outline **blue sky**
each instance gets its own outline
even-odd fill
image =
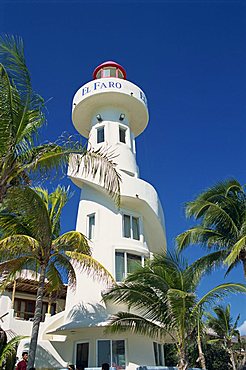
[[[2,0],[0,6],[1,33],[16,34],[24,39],[27,63],[31,72],[34,89],[47,100],[47,113],[48,125],[42,133],[43,140],[54,140],[64,131],[76,133],[71,120],[71,102],[74,94],[79,87],[91,79],[94,67],[107,60],[115,60],[126,69],[128,79],[141,87],[146,93],[149,105],[150,119],[148,127],[137,140],[137,156],[141,177],[154,185],[158,192],[164,208],[169,249],[173,249],[175,236],[186,229],[190,224],[184,217],[184,202],[191,200],[203,190],[221,180],[231,177],[237,178],[241,183],[245,183],[246,62],[246,2],[237,0],[177,1],[72,1],[28,1],[21,0],[6,1]],[[79,191],[71,184],[75,193],[65,211],[63,219],[63,231],[75,228]],[[241,296],[229,296],[233,314],[241,313],[241,325],[246,319],[246,299]],[[217,271],[205,279],[200,288],[201,294],[214,286],[223,282],[223,271]],[[199,248],[191,247],[184,254],[192,261],[203,253]],[[241,267],[229,275],[228,281],[244,281]]]

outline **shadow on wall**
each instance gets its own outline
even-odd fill
[[[51,353],[46,349],[39,345],[37,347],[35,359],[35,362],[38,363],[38,367],[39,369],[42,368],[48,369],[57,368],[61,369],[61,363],[57,361]],[[29,347],[29,343],[25,345],[24,350],[25,348],[28,352]]]
[[[62,326],[60,329],[64,328],[68,329],[78,327],[91,327],[96,326],[102,322],[108,320],[109,316],[104,306],[97,304],[94,305],[89,303],[87,304],[79,303],[72,308],[68,314],[67,319],[68,323]]]

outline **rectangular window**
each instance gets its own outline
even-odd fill
[[[121,127],[119,127],[119,141],[123,143],[126,143],[126,129],[125,129]]]
[[[163,366],[164,364],[164,363],[163,346],[160,344],[156,342],[153,342],[154,353],[155,363],[156,366]]]
[[[111,354],[110,341],[108,340],[99,340],[98,343],[97,353],[98,355],[98,366],[100,366],[104,363],[108,363],[111,364]]]
[[[87,236],[89,240],[90,238],[90,240],[94,238],[95,234],[95,214],[92,214],[87,216],[88,218],[88,231]]]
[[[125,277],[125,270],[124,253],[122,252],[116,252],[115,255],[115,266],[116,274],[115,272],[116,281],[122,281]]]
[[[142,260],[141,256],[137,255],[135,255],[127,253],[127,273],[131,273],[135,271],[140,265],[141,267]]]
[[[132,235],[133,239],[138,240],[140,239],[139,226],[139,218],[133,217],[132,218]]]
[[[123,236],[127,238],[131,238],[136,240],[140,240],[140,239],[139,218],[128,215],[123,215]]]
[[[102,363],[109,363],[111,367],[115,367],[118,369],[125,369],[125,341],[123,340],[98,340],[97,345],[97,367],[101,367]]]
[[[123,340],[113,340],[112,343],[112,366],[117,368],[118,369],[125,369],[125,341]]]
[[[104,127],[99,127],[97,130],[97,143],[105,142],[104,141]]]
[[[128,215],[123,215],[123,219],[124,237],[129,238],[131,238],[131,217]]]
[[[32,320],[34,316],[35,307],[36,301],[34,300],[30,300],[19,298],[15,298],[14,306],[15,316],[22,319],[27,320]]]
[[[115,278],[117,282],[123,281],[126,277],[128,273],[131,273],[135,271],[139,266],[143,266],[144,262],[144,256],[136,255],[131,253],[116,251],[115,254]]]
[[[89,343],[78,343],[76,347],[76,368],[79,370],[83,370],[88,367],[89,349]]]

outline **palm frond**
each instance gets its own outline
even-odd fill
[[[28,235],[29,233],[28,227],[21,222],[14,214],[10,213],[7,212],[7,210],[3,210],[1,211],[0,212],[0,228],[2,233],[2,237],[14,235],[20,234]]]
[[[223,250],[218,250],[220,251],[213,252],[203,256],[194,262],[187,268],[186,273],[188,277],[192,276],[193,286],[195,287],[200,282],[201,278],[204,274],[208,274],[212,272],[217,268],[223,264],[223,262],[227,255],[227,251]]]
[[[0,263],[0,293],[4,292],[9,282],[13,281],[15,278],[17,273],[24,269],[28,269],[30,266],[33,267],[33,265],[37,263],[35,260],[34,256],[26,256],[25,254],[25,256],[17,258],[9,259],[6,261]]]
[[[70,197],[69,194],[69,188],[70,187],[66,188],[62,186],[58,186],[50,195],[49,193],[49,214],[50,220],[52,227],[52,232],[54,236],[56,236],[60,234],[60,223],[61,213],[63,208],[67,203]]]
[[[35,190],[28,187],[12,187],[8,192],[4,202],[5,208],[7,212],[15,214],[18,221],[24,225],[29,231],[29,235],[35,237],[41,244],[46,245],[51,244],[51,225],[48,212],[42,200]]]
[[[186,213],[187,217],[192,217],[200,223],[181,234],[176,239],[178,250],[181,251],[191,244],[197,244],[208,249],[213,248],[214,250],[223,251],[224,263],[229,266],[226,275],[241,261],[243,262],[245,257],[246,243],[245,235],[246,229],[246,195],[244,187],[235,179],[230,179],[219,183],[202,193],[194,200],[186,204]],[[218,261],[220,264],[222,255],[218,254]],[[217,255],[212,255],[208,258],[214,257]],[[215,261],[212,262],[214,266]]]
[[[59,286],[58,285],[60,281],[60,277],[62,277],[62,280],[67,281],[70,288],[75,288],[76,284],[76,275],[73,264],[71,262],[69,257],[64,253],[55,253],[51,255],[47,269],[47,277],[49,277],[49,283],[51,287],[50,291],[55,290],[55,286]],[[57,271],[58,275],[59,276],[55,276]]]
[[[43,99],[38,95],[33,93],[32,89],[30,75],[25,60],[23,42],[21,38],[6,35],[6,36],[0,38],[0,59],[6,70],[9,77],[11,87],[14,92],[18,92],[18,105],[13,103],[15,102],[14,95],[12,95],[12,112],[18,112],[18,115],[14,114],[19,119],[12,119],[12,129],[14,130],[16,143],[21,143],[22,140],[26,141],[31,140],[32,142],[32,136],[36,129],[43,124],[44,118],[41,111],[43,104]]]
[[[68,257],[72,259],[73,261],[74,266],[79,269],[86,272],[88,275],[100,281],[104,281],[106,284],[111,285],[115,282],[114,278],[104,266],[92,257],[88,255],[74,251],[66,251],[65,253]]]
[[[8,75],[3,65],[0,63],[0,116],[1,120],[0,131],[0,152],[1,156],[9,155],[7,154],[13,144],[12,129],[11,123],[13,120],[16,113],[12,106],[15,95],[11,86]]]
[[[246,293],[246,286],[245,284],[235,283],[226,283],[219,285],[214,288],[208,292],[198,301],[196,306],[199,306],[204,304],[213,303],[216,299],[220,299],[230,293]]]
[[[33,254],[37,249],[38,251],[38,244],[37,240],[27,235],[20,234],[20,235],[16,234],[7,237],[1,240],[0,241],[0,259],[1,261],[10,259],[14,258],[18,258],[24,256],[28,256],[33,255]]]
[[[215,246],[218,248],[219,246],[223,246],[228,243],[228,236],[218,232],[219,231],[208,228],[199,225],[191,228],[184,232],[180,234],[176,237],[176,242],[178,250],[179,251],[181,251],[190,245],[194,244],[198,244],[204,247],[206,246],[209,248]]]
[[[232,245],[231,251],[228,255],[224,262],[226,264],[230,266],[232,264],[238,259],[239,255],[242,250],[245,250],[246,252],[246,235],[245,235],[237,241],[233,247]]]
[[[96,177],[101,185],[105,188],[108,193],[115,201],[118,208],[120,204],[120,185],[121,179],[120,175],[116,170],[116,165],[113,160],[111,155],[106,152],[104,148],[101,148],[97,150],[90,150],[84,151],[83,155],[75,154],[70,157],[69,166],[72,174],[76,174],[81,173],[82,176],[91,176],[94,180]]]
[[[90,246],[89,246],[87,238],[81,233],[77,231],[70,231],[60,236],[52,242],[52,247],[55,252],[71,251],[88,255],[90,256],[91,254]]]
[[[28,94],[30,90],[30,75],[25,61],[23,40],[19,37],[9,36],[10,35],[0,36],[0,57],[2,62],[5,66],[11,78],[17,86],[23,93]]]
[[[169,331],[165,328],[158,325],[135,314],[124,312],[118,312],[117,314],[112,316],[110,320],[109,326],[105,330],[106,333],[118,333],[125,332],[129,331],[133,333],[133,334],[146,335],[157,340],[164,340],[168,334],[174,339],[173,332]]]
[[[64,276],[62,276],[62,270],[58,268],[61,266],[63,266],[63,271],[65,268],[64,263],[61,264],[57,263],[57,260],[55,258],[52,260],[50,260],[48,266],[46,270],[46,277],[48,281],[48,292],[50,293],[54,292],[58,292],[62,289]],[[57,264],[57,266],[56,267],[56,262]]]
[[[16,336],[10,340],[4,347],[3,350],[0,355],[0,367],[2,367],[4,362],[10,357],[16,353],[17,347],[19,343],[21,340],[27,338],[24,336]]]

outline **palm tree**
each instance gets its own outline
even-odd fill
[[[18,345],[21,339],[25,338],[26,337],[13,335],[13,333],[7,332],[10,336],[10,340],[8,341],[7,337],[7,333],[0,327],[0,369],[11,370],[13,369],[14,363],[13,359],[15,359],[16,351]]]
[[[228,266],[227,274],[239,263],[243,263],[244,274],[246,278],[246,194],[243,186],[236,179],[231,179],[218,184],[200,194],[195,200],[186,204],[186,217],[192,217],[199,222],[195,226],[180,234],[176,239],[179,252],[191,244],[198,244],[207,248],[213,252],[204,257],[202,257],[198,263],[202,264],[206,263],[209,266],[217,265],[223,263]]]
[[[62,210],[68,199],[68,191],[62,187],[59,186],[54,192],[49,194],[46,190],[40,188],[34,189],[26,187],[17,187],[9,189],[3,203],[4,207],[0,213],[0,228],[2,229],[4,238],[0,241],[0,275],[2,275],[2,281],[1,288],[3,291],[9,281],[13,279],[22,269],[28,269],[36,271],[38,275],[38,286],[32,333],[30,342],[28,366],[33,368],[34,364],[39,328],[42,314],[42,304],[45,286],[45,278],[47,278],[50,286],[50,290],[53,291],[61,286],[65,278],[70,285],[74,285],[76,281],[75,267],[83,269],[89,274],[93,275],[108,282],[113,278],[102,265],[91,257],[90,248],[85,237],[79,232],[73,230],[60,236],[60,219]]]
[[[207,314],[208,318],[207,325],[214,331],[217,338],[210,340],[209,343],[222,343],[224,349],[228,352],[233,370],[236,370],[236,366],[235,361],[233,350],[233,337],[240,338],[240,334],[237,328],[240,316],[239,314],[234,323],[231,315],[230,308],[229,304],[225,307],[219,305],[213,308],[213,310],[216,316],[214,316],[210,313]]]
[[[25,61],[24,54],[23,42],[21,38],[5,36],[7,37],[0,37],[0,203],[1,203],[9,187],[21,184],[30,184],[30,172],[36,171],[47,177],[47,172],[51,169],[59,169],[67,164],[70,154],[75,152],[75,156],[69,165],[74,166],[74,171],[78,171],[82,161],[85,174],[91,173],[94,177],[98,174],[103,185],[119,204],[119,188],[120,178],[115,168],[112,155],[101,150],[86,150],[84,146],[79,142],[74,140],[71,136],[65,139],[61,139],[55,143],[37,144],[37,135],[40,129],[46,122],[44,111],[44,101],[39,95],[34,93],[32,89],[30,75]]]
[[[125,281],[119,284],[115,284],[104,296],[105,301],[113,301],[116,303],[124,303],[128,305],[129,312],[120,312],[113,316],[108,330],[112,332],[126,331],[129,330],[135,333],[147,335],[157,338],[160,341],[164,341],[167,333],[176,344],[179,359],[178,370],[184,370],[188,369],[187,349],[189,338],[196,325],[201,313],[201,308],[215,299],[220,298],[224,295],[231,292],[246,292],[246,285],[234,283],[222,284],[212,289],[199,299],[196,294],[198,284],[205,269],[196,269],[190,266],[178,256],[171,256],[160,255],[155,257],[144,266],[139,268],[136,272],[129,274]]]

